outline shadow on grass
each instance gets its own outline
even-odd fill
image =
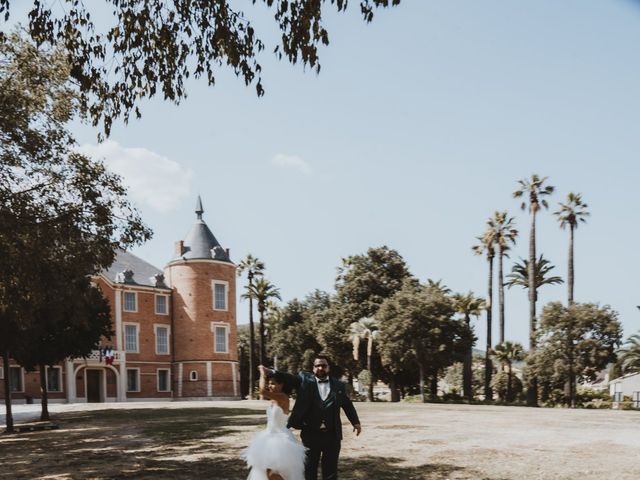
[[[416,466],[404,465],[404,460],[400,458],[378,457],[365,456],[354,458],[342,459],[339,468],[339,476],[341,480],[408,480],[465,479],[482,480],[482,476],[479,472],[450,464],[424,464]]]
[[[250,435],[266,422],[263,412],[249,409],[203,408],[185,408],[181,409],[154,409],[108,410],[66,413],[56,416],[55,420],[59,425],[59,430],[0,436],[0,479],[32,479],[36,478],[87,479],[245,479],[247,472],[240,454],[247,442],[233,440],[232,435]]]
[[[173,409],[151,409],[109,410],[60,414],[55,419],[60,429],[26,434],[0,436],[0,479],[22,479],[51,478],[70,480],[98,479],[129,480],[178,480],[246,480],[248,472],[240,455],[255,432],[267,421],[263,412],[249,409],[203,408],[177,408]],[[352,458],[342,457],[340,465],[340,480],[390,480],[483,479],[479,472],[448,464],[425,464],[417,466],[407,465],[399,458],[365,456]]]

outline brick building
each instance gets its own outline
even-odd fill
[[[178,400],[224,398],[239,398],[240,381],[237,355],[236,300],[236,266],[231,262],[228,249],[223,249],[202,218],[204,211],[199,197],[196,209],[196,222],[184,240],[176,242],[174,255],[162,271],[128,252],[120,252],[112,266],[94,279],[111,305],[114,337],[102,340],[101,347],[85,359],[69,359],[62,364],[47,368],[47,380],[50,402],[105,402],[155,399]],[[27,372],[18,365],[11,365],[12,398],[18,401],[40,398],[39,372]],[[0,382],[0,393],[4,395],[4,382]]]

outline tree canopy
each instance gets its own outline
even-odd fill
[[[103,335],[110,333],[109,311],[99,292],[89,285],[88,277],[111,265],[118,251],[148,239],[151,233],[127,198],[126,191],[119,177],[107,171],[101,162],[94,161],[73,151],[74,140],[65,127],[75,108],[76,96],[66,88],[64,76],[68,74],[60,52],[42,52],[15,34],[8,41],[0,44],[0,172],[0,274],[0,348],[7,363],[9,350],[26,367],[55,363],[68,356],[86,355]]]
[[[81,0],[68,0],[53,3],[34,0],[28,15],[28,33],[37,45],[58,46],[64,50],[73,83],[80,94],[81,106],[95,125],[102,124],[104,133],[109,135],[113,121],[120,116],[127,122],[132,113],[139,117],[141,100],[160,94],[167,100],[178,103],[186,97],[185,81],[192,76],[196,78],[204,77],[209,85],[214,85],[220,68],[228,68],[247,85],[254,85],[259,97],[264,94],[259,53],[268,48],[280,59],[284,58],[293,64],[300,63],[320,72],[318,47],[329,44],[329,33],[323,21],[329,7],[344,13],[348,8],[348,0],[252,0],[250,12],[239,10],[236,3],[229,0],[149,0],[144,2],[112,0],[85,2]],[[271,10],[280,42],[275,45],[266,45],[257,33],[251,13],[256,14],[260,4]],[[399,5],[400,0],[359,0],[360,10],[366,22],[371,22],[377,8]],[[0,16],[6,24],[14,11],[11,0],[0,0]]]
[[[544,307],[540,317],[539,329],[537,333],[537,349],[528,361],[530,367],[540,381],[549,388],[563,388],[565,383],[570,384],[570,403],[575,406],[576,384],[581,381],[594,380],[597,372],[605,368],[607,364],[616,360],[616,350],[620,344],[622,336],[622,328],[618,318],[618,314],[609,307],[590,303],[574,303],[567,307],[558,302],[551,302]]]

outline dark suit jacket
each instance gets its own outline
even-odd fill
[[[313,409],[318,407],[318,388],[315,376],[308,372],[301,372],[297,375],[286,374],[289,380],[298,392],[295,404],[288,421],[288,427],[310,432],[319,431],[318,415]],[[342,436],[342,426],[340,416],[340,409],[343,409],[351,424],[355,425],[360,423],[357,413],[351,401],[346,393],[345,384],[339,380],[329,377],[330,385],[330,393],[325,401],[328,411],[328,416],[333,424],[332,429],[340,440]]]

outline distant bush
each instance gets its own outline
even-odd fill
[[[584,408],[611,408],[611,401],[612,399],[608,391],[604,390],[600,391],[588,388],[578,388],[576,399],[576,406]],[[608,405],[608,407],[601,407],[602,403]]]

